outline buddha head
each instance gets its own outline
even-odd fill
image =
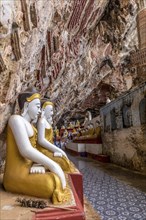
[[[30,122],[36,123],[39,115],[41,111],[40,108],[40,95],[37,91],[32,89],[30,89],[26,90],[26,91],[19,94],[18,99],[19,106],[21,111],[21,115],[25,118]]]
[[[50,116],[47,121],[48,121],[48,122],[52,127],[53,123],[53,120],[51,116]]]
[[[93,123],[90,123],[90,129],[93,129],[94,128]]]
[[[52,124],[53,108],[53,103],[49,101],[47,100],[49,99],[44,99],[41,101],[42,109],[42,117],[45,117],[49,124]]]

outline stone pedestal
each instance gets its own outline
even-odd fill
[[[70,184],[73,195],[75,202],[75,204],[71,206],[63,207],[55,207],[51,209],[47,210],[37,211],[33,217],[33,220],[72,220],[85,220],[85,215],[83,205],[83,190],[82,175],[79,173],[75,173],[73,174],[69,174],[69,176]]]

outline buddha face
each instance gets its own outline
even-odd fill
[[[91,124],[90,127],[90,129],[93,129],[93,124]]]
[[[34,122],[34,123],[37,122],[38,117],[41,112],[40,107],[41,106],[40,101],[39,99],[36,99],[32,100],[32,101],[28,103],[28,108],[27,112],[30,118],[30,120]]]
[[[53,122],[52,117],[48,117],[50,118],[47,118],[48,123],[51,125],[53,124]]]
[[[51,117],[52,119],[53,113],[53,106],[51,105],[47,105],[45,109],[45,116],[48,122],[50,119]]]

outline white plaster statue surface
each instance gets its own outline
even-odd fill
[[[38,143],[42,146],[43,146],[47,149],[54,153],[54,156],[58,156],[62,157],[64,155],[67,159],[67,156],[65,152],[61,149],[56,146],[52,143],[47,140],[45,136],[45,129],[52,129],[51,123],[52,123],[53,110],[53,106],[52,105],[48,105],[43,109],[42,110],[41,118],[39,119],[37,129],[38,127]]]
[[[62,188],[65,189],[66,185],[66,181],[64,173],[59,165],[55,162],[40,152],[35,148],[31,145],[29,138],[33,136],[34,132],[33,128],[31,124],[32,122],[36,122],[41,111],[40,108],[40,99],[36,98],[29,102],[25,102],[22,115],[12,115],[9,120],[8,125],[11,129],[19,151],[22,157],[28,159],[32,161],[40,164],[44,166],[54,173],[59,177],[62,184]],[[44,173],[44,169],[41,170],[43,171],[39,171],[37,172]],[[7,175],[6,178],[4,179],[7,179]],[[15,170],[12,171],[15,172]],[[29,174],[32,175],[34,174]]]
[[[11,116],[10,121],[9,119],[9,124],[12,129],[16,141],[20,152],[22,155],[23,156],[33,161],[41,164],[49,168],[49,170],[55,173],[60,177],[62,184],[63,188],[67,187],[66,186],[66,183],[63,171],[62,170],[55,162],[51,160],[47,157],[31,146],[29,139],[29,137],[33,136],[33,131],[32,127],[30,123],[32,122],[36,122],[39,114],[40,114],[41,110],[40,109],[40,101],[39,99],[35,99],[29,103],[25,102],[24,111],[22,114],[22,116],[16,115]]]
[[[72,172],[74,171],[74,167],[73,166],[69,160],[66,154],[63,150],[56,146],[54,144],[53,138],[54,138],[53,134],[53,130],[51,125],[52,121],[53,111],[53,103],[46,101],[43,104],[42,109],[42,113],[40,118],[39,118],[37,126],[38,130],[38,142],[37,149],[44,154],[49,158],[50,158],[60,165],[64,172]]]

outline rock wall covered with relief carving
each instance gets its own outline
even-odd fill
[[[106,154],[110,155],[111,161],[117,164],[133,169],[141,171],[146,172],[146,85],[144,82],[139,88],[131,90],[131,91],[120,97],[116,100],[106,105],[100,109],[102,129],[103,151]]]
[[[83,112],[88,109],[95,110],[95,117],[99,112],[99,108],[105,104],[107,97],[113,99],[130,88],[139,84],[136,69],[130,67],[130,52],[137,50],[138,46],[136,23],[136,17],[137,13],[144,5],[144,1],[140,0],[102,0],[98,1],[88,0],[78,0],[74,1],[70,0],[23,0],[19,1],[9,0],[2,0],[0,4],[1,15],[0,26],[0,129],[0,150],[4,152],[5,129],[9,116],[18,110],[15,102],[19,93],[27,88],[31,86],[36,86],[42,95],[48,95],[56,105],[55,121],[67,120],[75,114],[78,110]]]

